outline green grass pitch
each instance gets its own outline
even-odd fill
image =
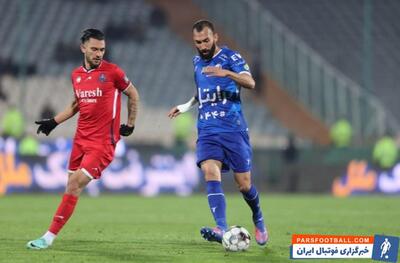
[[[261,198],[264,215],[268,224],[271,238],[267,248],[259,248],[253,239],[250,248],[247,252],[231,253],[225,252],[221,244],[204,242],[199,233],[200,227],[206,225],[212,226],[213,222],[205,195],[196,195],[189,197],[178,197],[166,195],[153,198],[146,198],[135,195],[105,195],[95,198],[82,196],[72,217],[51,248],[43,251],[32,251],[25,248],[26,241],[39,237],[47,228],[60,199],[59,195],[11,195],[0,198],[0,262],[159,262],[288,262],[292,233],[346,234],[374,235],[381,234],[400,236],[400,197],[366,196],[354,197],[346,199],[338,199],[325,195],[273,195],[263,194]],[[245,227],[253,234],[253,228],[249,209],[239,194],[229,194],[227,198],[227,209],[228,223],[232,225],[237,224]],[[332,262],[372,262],[372,260],[335,260]],[[300,260],[299,262],[327,262],[327,260]]]

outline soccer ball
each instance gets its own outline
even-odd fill
[[[225,232],[222,238],[222,244],[225,249],[225,250],[230,251],[236,252],[237,251],[243,251],[248,249],[250,245],[250,240],[251,238],[249,233],[244,227],[238,226],[232,226]]]

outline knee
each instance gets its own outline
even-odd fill
[[[237,180],[237,186],[240,192],[248,192],[250,190],[251,186],[251,181],[249,177],[244,177]]]
[[[81,191],[79,183],[77,179],[78,178],[70,178],[68,181],[66,188],[66,193],[68,194],[77,195],[75,196],[79,195],[80,191]]]
[[[206,181],[215,180],[220,180],[220,176],[219,171],[215,170],[217,169],[208,168],[210,167],[205,167],[202,169],[205,177]]]
[[[249,182],[241,182],[238,184],[238,188],[240,192],[248,192],[250,190],[251,186],[251,182],[247,181]]]

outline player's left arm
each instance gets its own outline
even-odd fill
[[[255,81],[249,72],[246,71],[241,73],[237,73],[229,70],[218,67],[210,66],[203,68],[203,73],[209,76],[222,77],[228,77],[235,81],[237,84],[245,88],[250,89],[254,89],[255,87]]]
[[[138,109],[139,99],[139,95],[137,90],[135,86],[131,83],[130,83],[126,89],[122,92],[128,97],[127,107],[128,111],[128,117],[127,122],[126,124],[122,124],[120,128],[120,134],[124,136],[129,136],[133,131],[135,127],[135,125]]]
[[[241,73],[237,73],[232,71],[227,70],[226,76],[230,78],[236,82],[236,83],[244,88],[250,89],[254,89],[255,87],[255,81],[251,75],[249,73],[245,72]]]

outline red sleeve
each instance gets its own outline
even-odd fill
[[[129,80],[125,74],[123,70],[118,67],[116,67],[114,71],[115,80],[114,78],[114,80],[115,86],[118,90],[123,91],[129,86],[130,82]]]
[[[78,99],[76,95],[75,89],[74,86],[74,70],[71,74],[71,83],[72,89],[75,99]]]

